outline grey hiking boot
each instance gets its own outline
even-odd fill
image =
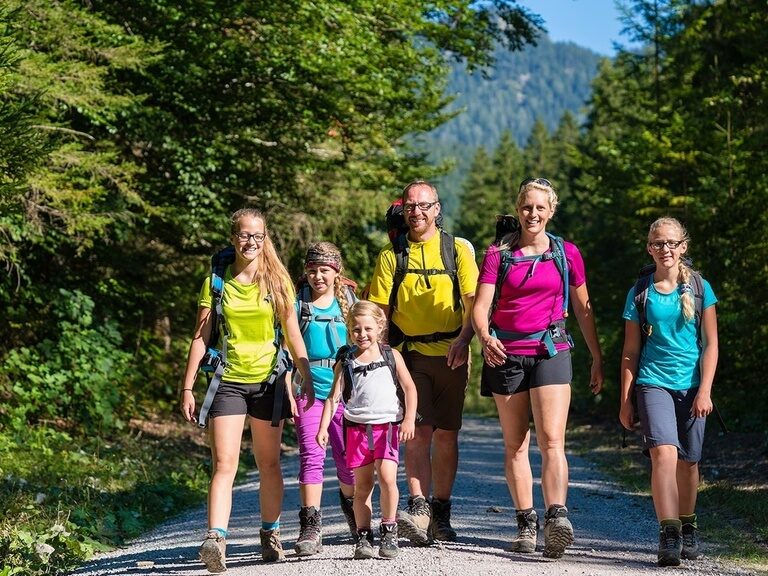
[[[682,543],[680,526],[673,524],[665,524],[659,530],[658,566],[680,566]]]
[[[456,531],[452,527],[450,523],[451,507],[451,500],[443,501],[433,497],[430,505],[431,517],[428,529],[430,537],[434,540],[455,542],[457,537]]]
[[[309,556],[323,551],[321,530],[322,526],[322,518],[320,510],[312,506],[310,507],[302,507],[299,512],[300,528],[299,536],[295,544],[295,551],[297,556]]]
[[[398,541],[398,528],[397,524],[382,524],[380,526],[380,538],[379,555],[380,557],[389,559],[397,557],[399,552]]]
[[[397,511],[397,522],[399,530],[401,536],[410,540],[413,545],[422,546],[427,546],[430,542],[428,531],[431,519],[431,511],[430,506],[424,496],[409,497],[407,510]]]
[[[509,550],[513,552],[524,553],[533,553],[536,547],[537,535],[539,527],[539,523],[537,514],[535,510],[516,510],[516,517],[518,529],[518,533],[513,539]]]
[[[693,560],[697,559],[700,552],[697,537],[697,526],[695,522],[691,523],[686,522],[682,524],[682,528],[681,532],[682,536],[682,547],[680,556],[682,559]]]
[[[373,539],[374,540],[373,534],[370,529],[362,529],[357,532],[357,538],[353,558],[356,559],[367,559],[374,557]]]
[[[558,558],[562,557],[566,548],[574,542],[574,536],[572,524],[567,517],[568,511],[565,506],[551,505],[545,514],[544,535],[544,547],[543,556],[550,558]]]
[[[199,558],[205,565],[208,571],[212,573],[220,573],[226,571],[226,540],[215,530],[208,531],[199,551]]]
[[[357,537],[357,529],[353,507],[353,497],[346,497],[339,489],[339,496],[341,509],[349,527],[350,533],[353,537]]]
[[[271,530],[260,529],[260,539],[262,550],[262,558],[264,562],[274,562],[285,559],[285,556],[280,539],[280,532],[279,528]]]

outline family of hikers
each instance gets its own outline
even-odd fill
[[[339,484],[339,502],[354,542],[353,559],[397,557],[399,537],[418,547],[458,539],[451,522],[452,494],[458,466],[458,438],[469,377],[470,342],[476,334],[482,348],[481,394],[495,399],[503,439],[505,474],[518,525],[508,550],[533,554],[541,522],[534,505],[529,417],[531,413],[542,461],[543,556],[559,559],[575,539],[567,508],[568,466],[565,451],[565,433],[571,397],[573,343],[565,323],[571,309],[592,358],[589,387],[597,395],[603,386],[602,358],[582,255],[576,245],[546,231],[559,203],[556,191],[547,178],[527,178],[520,184],[512,215],[498,217],[496,240],[486,249],[479,270],[471,244],[444,231],[437,188],[423,180],[410,182],[387,214],[391,242],[379,253],[372,280],[358,301],[356,284],[344,276],[342,253],[330,242],[313,242],[306,252],[303,275],[295,284],[276,252],[264,214],[253,208],[240,209],[231,216],[231,245],[215,255],[199,294],[197,320],[180,392],[183,417],[208,429],[213,467],[208,499],[208,530],[198,555],[210,573],[226,571],[226,539],[244,424],[248,421],[260,480],[261,552],[264,563],[284,559],[279,523],[284,488],[279,456],[283,423],[293,417],[300,451],[300,531],[294,547],[298,557],[322,552],[322,496],[326,448],[330,444]],[[695,507],[706,416],[712,411],[711,391],[718,357],[716,296],[686,256],[690,240],[680,221],[662,217],[650,226],[646,247],[654,263],[645,267],[628,293],[624,309],[625,337],[621,363],[620,422],[630,429],[639,418],[645,453],[650,456],[652,497],[659,524],[658,565],[671,567],[699,556]],[[401,442],[404,446],[407,506],[398,511],[399,492],[396,480]],[[372,493],[377,480],[380,488],[378,553],[374,548]],[[192,391],[201,369],[210,383],[199,411]]]

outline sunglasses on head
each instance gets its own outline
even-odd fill
[[[553,187],[550,181],[544,178],[534,178],[530,177],[525,179],[520,183],[519,190],[520,191],[527,185],[533,183],[539,184],[546,187],[553,188]]]

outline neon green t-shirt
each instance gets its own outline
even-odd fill
[[[229,333],[227,341],[226,360],[227,364],[222,380],[230,382],[244,384],[260,383],[268,379],[273,369],[276,359],[274,319],[274,311],[271,301],[261,294],[258,285],[254,284],[245,285],[233,280],[229,266],[225,271],[222,304]],[[209,275],[203,283],[198,302],[199,307],[213,308]],[[292,285],[286,283],[291,291],[290,298],[294,298]]]
[[[392,320],[407,335],[415,335],[454,331],[462,326],[463,310],[454,311],[453,281],[448,274],[429,275],[428,280],[423,274],[407,273],[398,291],[395,309],[392,314]],[[369,299],[376,304],[388,305],[396,266],[396,258],[391,244],[379,253],[371,285]],[[440,232],[424,242],[409,242],[408,269],[444,269],[440,251]],[[456,259],[460,293],[464,295],[473,295],[476,289],[478,277],[478,268],[469,248],[463,241],[455,241]],[[409,349],[428,356],[447,356],[451,339],[433,343],[410,342]]]

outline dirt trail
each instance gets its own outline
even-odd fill
[[[449,575],[568,575],[615,575],[660,574],[655,564],[656,528],[650,498],[629,494],[608,480],[586,460],[569,454],[570,484],[568,503],[577,540],[562,559],[553,560],[542,558],[543,533],[539,535],[539,550],[530,556],[505,551],[514,528],[514,512],[504,478],[502,445],[498,423],[492,419],[467,419],[461,434],[460,462],[453,503],[453,524],[459,535],[459,542],[415,549],[402,539],[400,556],[394,560],[375,559],[360,561],[351,560],[352,542],[338,506],[336,478],[328,475],[324,495],[324,550],[320,555],[300,559],[293,554],[293,545],[298,534],[298,456],[292,455],[284,457],[285,496],[281,526],[287,556],[286,562],[267,565],[262,563],[258,546],[258,472],[248,473],[247,482],[236,488],[228,544],[228,575],[249,576],[267,573],[271,576],[318,575],[358,575],[362,572],[371,576],[396,574],[426,576]],[[194,510],[168,522],[125,548],[98,557],[74,573],[81,576],[142,574],[157,575],[208,574],[197,559],[197,551],[205,530],[205,509]],[[705,555],[695,562],[684,561],[678,570],[697,575],[748,575],[753,573],[719,561],[708,553],[704,542]],[[539,475],[540,457],[534,448],[532,455],[535,476]],[[537,511],[543,516],[539,482],[535,486]],[[403,470],[400,466],[401,503],[405,501]]]

